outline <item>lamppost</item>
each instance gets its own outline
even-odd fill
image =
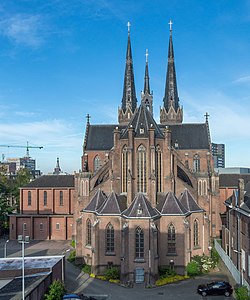
[[[7,244],[9,241],[8,239],[5,243],[4,248],[4,258],[8,257],[7,256]]]
[[[22,244],[22,299],[25,300],[25,261],[24,259],[25,255],[24,251],[25,249],[24,247],[25,243],[29,243],[29,238],[30,240],[29,236],[19,235],[18,236],[18,242]]]

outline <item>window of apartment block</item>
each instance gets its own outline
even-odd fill
[[[25,223],[23,223],[23,230],[26,231],[27,229],[27,224]]]
[[[60,201],[59,199],[60,203],[60,206],[63,206],[63,191],[60,191]]]
[[[242,248],[241,250],[241,259],[242,267],[242,271],[245,271],[246,269],[245,253],[245,252]]]
[[[42,231],[44,227],[43,224],[44,223],[40,223],[39,227],[41,231]]]
[[[60,230],[60,223],[56,223],[56,230]]]
[[[31,206],[31,191],[28,191],[28,206]]]
[[[44,206],[47,206],[47,191],[44,191]]]

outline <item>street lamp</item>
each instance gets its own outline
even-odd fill
[[[24,245],[25,243],[29,243],[29,238],[30,240],[29,236],[19,235],[18,236],[18,242],[22,244],[22,299],[25,300],[25,264],[24,266],[25,262],[24,258],[25,254],[24,252],[25,248],[24,250]]]
[[[5,243],[4,248],[4,258],[8,257],[7,256],[7,244],[9,241],[8,239]]]

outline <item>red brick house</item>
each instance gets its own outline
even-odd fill
[[[74,175],[45,175],[36,179],[20,189],[20,214],[10,215],[10,239],[17,239],[18,235],[24,234],[30,236],[31,239],[38,240],[52,239],[53,240],[72,240],[73,219],[74,197]]]
[[[118,110],[118,124],[106,125],[91,125],[88,116],[82,158],[82,171],[76,174],[76,187],[77,257],[84,259],[87,264],[91,265],[93,274],[101,274],[110,264],[120,268],[122,281],[131,280],[137,282],[152,282],[157,276],[159,267],[175,268],[176,272],[183,273],[187,264],[194,255],[208,254],[211,238],[219,234],[221,228],[217,205],[219,193],[218,177],[214,172],[208,120],[208,114],[204,123],[192,124],[183,123],[183,110],[179,103],[171,29],[169,38],[168,66],[163,106],[160,110],[160,125],[155,120],[153,114],[153,97],[149,84],[148,59],[145,68],[144,87],[141,97],[141,103],[137,107],[130,35],[128,31],[128,39],[123,94],[121,106]]]

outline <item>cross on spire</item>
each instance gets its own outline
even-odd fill
[[[168,24],[170,25],[170,31],[172,31],[172,26],[173,24],[171,20],[170,20]]]
[[[88,125],[90,122],[90,118],[92,117],[88,114],[86,115],[87,123]]]
[[[128,33],[130,33],[131,22],[130,24],[129,20],[127,24],[128,29]]]
[[[146,54],[145,52],[146,59],[146,63],[148,63],[148,57],[149,53],[148,55],[148,49],[146,49]]]
[[[206,122],[207,123],[208,122],[208,118],[210,115],[206,112],[204,116],[205,116]]]

